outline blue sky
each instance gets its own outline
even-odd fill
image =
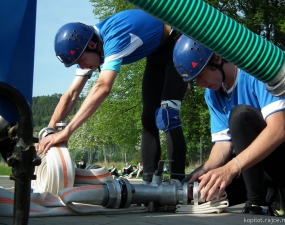
[[[35,48],[34,73],[33,92],[33,96],[51,95],[57,93],[64,94],[74,77],[75,71],[75,66],[66,69],[63,64],[56,58],[54,50],[54,38],[57,31],[61,26],[69,22],[82,22],[87,24],[94,25],[97,21],[92,11],[93,7],[89,0],[60,0],[52,1],[38,0],[37,3],[36,37]]]

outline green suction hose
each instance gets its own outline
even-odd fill
[[[263,82],[277,85],[280,90],[280,81],[285,84],[283,77],[285,73],[285,55],[282,50],[268,41],[257,35],[235,21],[201,0],[126,0],[129,2],[142,9],[190,37],[198,41],[223,57]],[[266,89],[272,89],[270,85]],[[282,94],[285,93],[282,86]],[[281,95],[276,93],[273,95]]]

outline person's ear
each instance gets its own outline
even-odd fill
[[[222,64],[222,60],[223,60],[221,56],[218,56],[218,64],[221,65]]]
[[[97,49],[97,43],[95,43],[92,41],[91,40],[88,44],[88,47],[91,49]]]
[[[222,61],[222,57],[216,54],[214,56],[214,63],[218,65],[221,65]]]

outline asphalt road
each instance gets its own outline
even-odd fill
[[[12,179],[11,181],[9,176],[0,176],[0,186],[5,188],[9,188],[14,187],[14,182]]]
[[[116,225],[120,224],[129,225],[162,225],[185,224],[205,225],[209,224],[213,225],[228,224],[234,225],[247,224],[258,224],[262,223],[271,224],[275,223],[285,224],[285,219],[267,216],[263,216],[247,214],[241,214],[244,203],[236,206],[230,207],[224,212],[219,214],[215,213],[205,214],[179,214],[171,212],[155,212],[133,213],[123,214],[97,215],[64,216],[46,217],[41,217],[29,218],[29,225],[53,225],[64,224],[75,225],[80,224],[89,225]],[[7,188],[10,188],[14,186],[14,181],[10,180],[9,176],[0,176],[0,186]],[[8,225],[17,224],[12,217],[0,217],[0,225]],[[132,179],[129,181],[133,184],[140,184],[142,179]]]

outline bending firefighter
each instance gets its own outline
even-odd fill
[[[174,63],[178,72],[182,76],[184,81],[188,82],[194,79],[198,87],[205,88],[205,100],[210,111],[210,119],[212,139],[214,144],[209,157],[205,164],[195,171],[187,180],[191,183],[199,180],[198,192],[204,187],[201,198],[209,200],[216,190],[219,189],[219,199],[226,188],[236,177],[243,176],[247,193],[247,200],[243,212],[255,214],[269,214],[268,205],[272,215],[279,216],[284,216],[284,208],[285,180],[280,172],[285,170],[284,160],[285,156],[285,97],[273,97],[265,88],[263,83],[247,73],[192,39],[182,35],[176,45],[174,51]],[[233,150],[236,154],[235,158],[231,158]],[[240,190],[236,189],[236,194]]]
[[[60,142],[67,141],[75,130],[79,127],[94,113],[109,94],[122,65],[135,62],[146,57],[146,64],[143,77],[142,90],[142,100],[143,104],[142,121],[143,128],[141,149],[144,168],[144,179],[147,183],[152,180],[152,176],[157,168],[161,152],[159,137],[159,129],[165,131],[167,138],[167,148],[168,158],[174,161],[171,168],[171,172],[179,175],[173,175],[172,178],[181,180],[184,178],[185,168],[186,146],[179,116],[181,103],[187,88],[187,83],[183,82],[174,67],[172,58],[174,45],[181,34],[141,10],[127,10],[115,14],[93,26],[86,25],[81,23],[69,23],[61,27],[55,36],[55,50],[57,58],[67,67],[78,64],[75,78],[66,93],[61,97],[48,126],[55,127],[56,122],[63,120],[68,116],[76,102],[81,91],[95,69],[101,70],[98,80],[90,91],[79,110],[65,129],[55,134],[45,137],[39,144],[45,153],[52,146]]]

